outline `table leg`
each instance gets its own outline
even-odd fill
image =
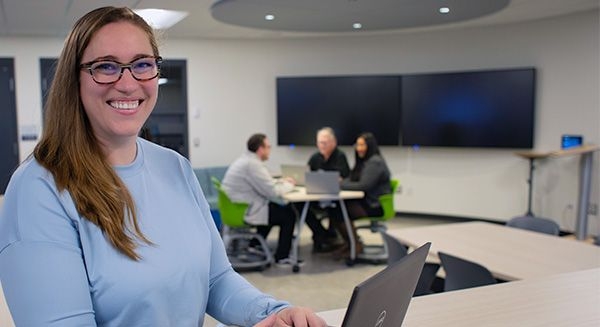
[[[347,231],[350,245],[350,260],[353,264],[356,257],[356,250],[355,246],[354,233],[352,229],[352,225],[343,199],[339,199],[339,201],[343,216]]]
[[[588,212],[591,182],[593,152],[589,152],[581,155],[580,167],[579,196],[579,201],[577,209],[576,230],[576,239],[581,240],[587,238]]]
[[[529,177],[527,181],[528,185],[528,206],[526,214],[526,216],[534,216],[533,212],[532,211],[532,199],[533,181],[535,165],[534,164],[534,158],[529,158]]]
[[[299,250],[301,231],[303,226],[305,222],[310,202],[311,201],[306,201],[303,207],[300,217],[298,221],[295,235],[293,241],[292,248],[292,252],[290,256],[293,263],[293,272],[299,272],[299,264],[298,266],[299,254],[298,252]]]

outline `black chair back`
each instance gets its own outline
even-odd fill
[[[444,285],[444,291],[449,291],[469,288],[487,285],[496,284],[497,280],[493,276],[487,268],[479,264],[442,252],[437,252],[446,275]]]
[[[440,266],[439,264],[426,262],[424,266],[419,279],[413,296],[427,295],[433,293],[431,289],[432,284],[435,279]],[[406,246],[401,243],[395,238],[384,232],[382,234],[388,250],[388,259],[387,261],[388,265],[396,262],[400,260],[408,254],[408,250]]]
[[[518,228],[553,235],[559,235],[560,229],[559,225],[554,221],[550,219],[538,217],[530,216],[521,216],[510,219],[506,224],[506,226]]]

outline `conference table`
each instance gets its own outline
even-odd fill
[[[390,229],[386,232],[412,248],[416,248],[427,242],[432,242],[430,253],[435,258],[439,250],[480,264],[489,269],[496,278],[509,281],[513,280],[528,279],[561,273],[600,267],[600,247],[586,243],[554,236],[492,223],[476,221],[397,229]]]
[[[600,268],[565,273],[525,280],[416,297],[412,299],[402,326],[418,326],[423,327],[444,326],[570,326],[600,326]],[[317,313],[331,326],[341,326],[346,308]]]
[[[304,202],[304,204],[296,228],[295,236],[293,242],[290,257],[293,262],[293,272],[299,272],[300,268],[298,262],[298,255],[301,231],[304,225],[309,208],[310,202],[317,201],[338,201],[340,206],[350,241],[350,257],[349,262],[354,262],[356,255],[355,243],[352,230],[352,226],[344,201],[348,199],[359,199],[364,197],[364,192],[360,191],[351,191],[343,190],[336,194],[306,194],[306,188],[297,186],[294,190],[283,195],[284,199],[289,202]]]

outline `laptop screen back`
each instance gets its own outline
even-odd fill
[[[341,327],[394,327],[401,326],[407,311],[427,256],[431,243],[427,243],[409,254],[401,260],[388,266],[388,267],[356,286],[353,293]]]
[[[338,171],[310,171],[305,173],[305,185],[307,194],[338,194],[340,191],[340,176]]]
[[[281,173],[282,177],[291,177],[296,181],[296,185],[301,186],[305,186],[305,174],[308,170],[308,165],[298,165],[286,164],[282,164],[280,168],[281,168]]]

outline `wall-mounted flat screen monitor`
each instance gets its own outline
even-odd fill
[[[361,132],[372,132],[380,145],[399,145],[400,111],[400,76],[333,76],[331,77],[280,77],[276,79],[277,89],[277,140],[279,145],[307,145],[314,146],[316,142],[316,131],[325,126],[332,127],[335,131],[339,145],[352,145]]]
[[[402,145],[411,146],[459,147],[524,148],[533,148],[534,135],[535,89],[536,74],[533,68],[445,73],[402,75],[402,127]]]

